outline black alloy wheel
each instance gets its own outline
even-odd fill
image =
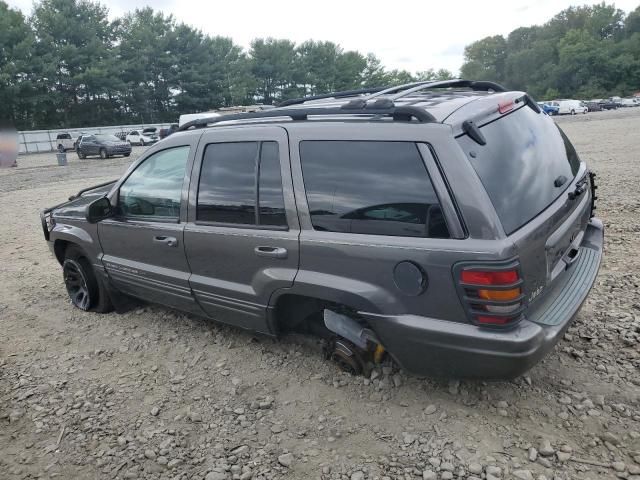
[[[82,310],[86,311],[90,309],[92,302],[91,293],[88,286],[86,273],[83,266],[77,261],[73,259],[66,259],[63,265],[63,275],[66,288],[73,305]]]

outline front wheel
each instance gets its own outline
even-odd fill
[[[571,110],[570,114],[571,112],[571,115],[575,115],[575,110]]]
[[[78,308],[85,311],[107,312],[112,310],[112,306],[107,291],[102,285],[96,277],[90,263],[78,247],[71,245],[65,253],[65,259],[63,263],[63,276],[66,288],[70,299],[73,305]]]
[[[78,150],[77,153],[79,158],[82,159],[86,159],[86,155],[80,150]]]
[[[59,153],[64,153],[65,151],[65,150],[64,146],[60,144],[57,148]]]
[[[105,159],[108,158],[107,152],[106,149],[102,148],[99,152],[100,156],[101,159]]]

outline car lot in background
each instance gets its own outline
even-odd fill
[[[155,143],[159,140],[155,132],[153,135],[145,134],[144,131],[137,130],[133,130],[125,136],[126,141],[133,145],[138,145],[142,146],[151,145]]]
[[[82,159],[92,156],[98,156],[103,159],[113,156],[120,155],[127,157],[131,154],[131,145],[127,142],[123,141],[114,135],[97,134],[95,135],[83,135],[79,141],[77,148],[78,157]]]
[[[619,102],[622,107],[634,107],[638,106],[637,100],[632,98],[621,98]]]

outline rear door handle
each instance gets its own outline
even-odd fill
[[[154,236],[153,241],[154,243],[158,243],[166,245],[170,247],[175,247],[178,245],[178,241],[175,237],[161,236]]]
[[[281,247],[261,246],[257,246],[254,250],[255,254],[259,256],[277,258],[283,259],[287,258],[288,254],[287,249]]]

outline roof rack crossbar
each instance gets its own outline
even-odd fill
[[[420,81],[418,82],[413,82],[386,88],[365,97],[368,100],[384,95],[395,92],[400,90],[404,90],[410,88],[431,83],[434,83],[431,81]]]
[[[180,126],[179,131],[187,130],[192,127],[197,128],[202,128],[209,125],[232,121],[288,117],[294,120],[307,120],[309,116],[336,116],[341,117],[350,115],[372,117],[389,116],[398,121],[410,121],[413,117],[420,123],[437,123],[436,118],[424,109],[411,106],[390,106],[383,108],[379,107],[353,108],[348,104],[341,107],[278,109],[205,118],[197,119]],[[384,105],[389,105],[386,101]]]
[[[429,88],[450,88],[454,87],[465,88],[470,88],[477,91],[484,91],[493,90],[497,92],[503,92],[507,90],[501,85],[490,81],[473,81],[461,79],[450,79],[452,80],[435,81],[434,80],[413,82],[391,87],[377,87],[343,91],[286,100],[280,103],[277,107],[284,107],[303,103],[307,101],[335,98],[341,98],[353,96],[364,95],[367,101],[377,97],[390,94],[395,92],[399,92],[394,98],[400,98],[414,92]]]
[[[340,98],[375,93],[388,89],[388,87],[372,87],[360,89],[350,90],[329,93],[297,98],[286,100],[277,105],[279,107],[283,107],[292,105],[301,104],[307,101],[334,98]]]
[[[403,97],[417,91],[430,88],[441,88],[458,87],[463,88],[467,87],[479,91],[493,90],[499,92],[507,91],[504,87],[496,83],[488,81],[472,81],[460,79],[451,79],[453,80],[433,81],[426,81],[414,82],[393,87],[372,94],[365,97],[367,101],[381,96],[390,94],[396,92],[400,92],[390,98],[393,100]]]
[[[431,82],[413,87],[402,91],[399,93],[390,97],[391,100],[396,100],[422,90],[437,88],[469,88],[475,91],[487,91],[492,90],[498,92],[503,92],[507,90],[504,87],[496,83],[487,81],[474,81],[459,79],[454,79],[452,80],[448,80]]]

